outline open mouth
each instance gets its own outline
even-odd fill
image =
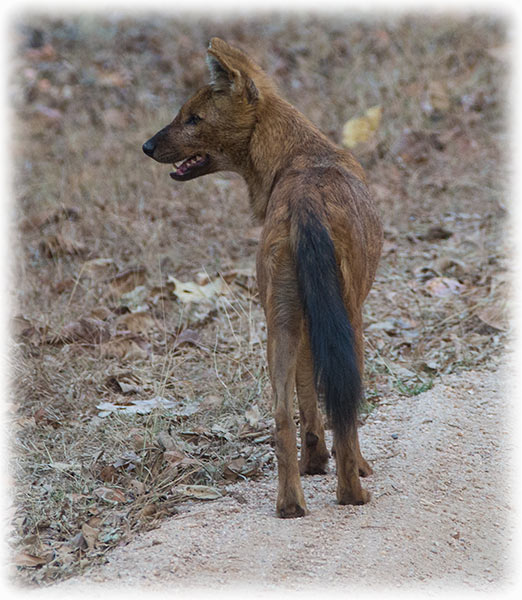
[[[197,177],[206,173],[210,164],[210,159],[209,155],[201,155],[197,154],[193,156],[173,164],[175,171],[171,172],[170,175],[173,179],[180,181],[185,181]]]

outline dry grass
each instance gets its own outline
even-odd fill
[[[345,121],[375,105],[384,107],[383,121],[374,139],[355,149],[367,170],[385,224],[386,244],[379,274],[366,306],[368,411],[393,389],[413,395],[429,387],[435,379],[464,368],[491,365],[500,360],[509,330],[505,307],[509,282],[506,195],[508,175],[501,149],[508,147],[502,111],[507,79],[505,24],[489,17],[447,18],[398,17],[387,21],[276,15],[226,22],[198,19],[178,21],[162,17],[67,17],[51,20],[31,15],[12,25],[16,55],[11,90],[16,115],[15,210],[12,239],[18,250],[12,265],[12,293],[17,307],[12,344],[12,475],[14,479],[12,543],[18,579],[28,582],[50,582],[74,573],[138,530],[177,510],[179,503],[226,492],[226,481],[262,475],[273,468],[274,456],[270,441],[270,392],[264,357],[264,320],[252,280],[257,230],[250,220],[243,181],[223,173],[180,185],[172,184],[167,170],[142,156],[141,144],[174,114],[182,101],[205,80],[204,50],[210,36],[218,35],[249,50],[276,80],[284,95],[338,142]],[[172,277],[182,281],[223,281],[223,293],[203,305],[187,306],[174,295]],[[173,403],[143,415],[126,413],[123,408],[157,397]],[[100,416],[103,401],[120,406],[120,412]],[[456,293],[445,295],[444,280]]]

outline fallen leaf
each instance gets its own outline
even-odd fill
[[[113,466],[117,469],[122,468],[128,471],[135,469],[137,464],[140,464],[142,461],[141,457],[137,455],[134,451],[126,451],[121,457],[114,461]]]
[[[178,281],[174,276],[169,276],[167,283],[171,288],[171,292],[184,307],[183,320],[185,326],[192,325],[201,325],[215,314],[219,305],[220,297],[228,291],[228,287],[222,279],[218,278],[204,285],[199,285],[193,281],[185,282]]]
[[[75,550],[87,550],[88,546],[86,541],[82,533],[80,531],[79,533],[69,540],[68,544]]]
[[[205,302],[211,300],[224,293],[225,289],[224,283],[222,279],[218,278],[203,285],[199,285],[194,282],[181,282],[172,276],[168,276],[168,283],[173,283],[175,287],[172,293],[179,300],[183,303],[187,304]]]
[[[176,443],[174,439],[168,431],[160,431],[156,437],[156,440],[159,446],[165,450],[176,450],[177,448]]]
[[[468,273],[469,266],[462,261],[453,257],[449,256],[441,256],[436,260],[435,265],[435,270],[442,274],[447,275],[445,276],[461,277],[467,273]]]
[[[248,408],[245,412],[245,417],[250,427],[255,428],[257,427],[262,417],[259,407],[256,403]]]
[[[179,492],[184,496],[201,500],[214,500],[222,497],[221,492],[217,489],[209,486],[201,485],[185,485],[181,486],[176,486],[175,491]]]
[[[109,339],[111,335],[109,325],[101,320],[89,317],[82,317],[77,321],[73,321],[67,324],[58,332],[48,337],[47,343],[54,345],[67,344],[77,342],[91,344],[99,344]]]
[[[150,289],[147,298],[147,300],[156,306],[160,300],[164,301],[170,299],[170,292],[168,288],[163,286],[155,286]]]
[[[117,320],[116,323],[119,328],[127,330],[137,334],[146,333],[153,329],[157,329],[157,323],[151,315],[146,312],[132,312],[121,315]]]
[[[129,486],[131,492],[139,496],[145,493],[146,489],[146,487],[144,483],[136,479],[131,479],[127,481],[127,485]]]
[[[209,274],[205,271],[206,272],[199,272],[195,275],[194,279],[196,284],[199,286],[203,286],[208,284],[211,282],[211,278]]]
[[[114,316],[114,314],[107,306],[101,305],[96,307],[90,311],[89,316],[93,318],[98,320],[103,321],[107,320]]]
[[[110,272],[112,272],[115,268],[114,259],[101,257],[84,262],[81,268],[81,274],[87,277],[95,280],[100,279],[106,279]]]
[[[119,300],[121,306],[126,308],[131,312],[145,312],[149,310],[148,299],[149,292],[145,286],[139,285],[131,290],[120,295]]]
[[[129,440],[133,448],[137,452],[142,452],[145,447],[145,438],[142,433],[140,429],[133,428],[129,433]]]
[[[100,346],[100,354],[104,357],[133,360],[146,359],[149,355],[146,345],[144,346],[143,341],[136,337],[134,338],[129,336],[123,335],[109,341]]]
[[[136,288],[143,285],[145,283],[147,276],[147,269],[141,265],[132,267],[110,278],[108,281],[112,293],[117,296],[131,292]]]
[[[150,503],[145,505],[142,509],[139,514],[139,519],[145,518],[149,518],[155,515],[157,511],[157,507],[154,503]]]
[[[81,530],[84,538],[87,544],[88,550],[93,550],[95,546],[99,536],[100,530],[93,527],[86,523],[84,523]]]
[[[176,465],[180,463],[186,459],[186,455],[181,451],[177,449],[172,449],[170,450],[166,450],[163,454],[164,459],[172,465]]]
[[[368,109],[363,116],[354,118],[346,122],[343,128],[342,135],[342,144],[348,148],[353,148],[360,143],[368,141],[374,134],[378,128],[382,117],[382,108],[378,105]]]
[[[178,403],[160,396],[156,396],[152,398],[140,400],[141,399],[133,399],[124,404],[120,404],[108,402],[103,402],[97,405],[97,408],[101,411],[98,416],[105,417],[112,413],[139,414],[147,414],[156,409],[173,409],[177,407]],[[193,414],[197,409],[195,406],[192,411],[188,411],[186,415]]]
[[[509,323],[509,316],[506,301],[496,303],[492,303],[487,306],[478,312],[477,315],[481,321],[482,321],[492,328],[502,331],[507,331]]]
[[[94,495],[104,501],[110,504],[116,504],[126,502],[126,498],[124,493],[120,490],[111,488],[104,487],[100,487],[93,491]]]
[[[136,383],[132,381],[130,382],[126,381],[121,377],[119,378],[115,376],[108,376],[104,382],[104,385],[111,390],[115,392],[123,395],[140,393],[142,391],[140,387]]]
[[[440,368],[439,364],[436,361],[432,360],[427,360],[425,361],[421,361],[417,366],[422,369],[429,372],[435,372],[439,370]]]
[[[111,483],[115,482],[118,478],[118,474],[116,468],[112,465],[106,465],[100,470],[99,477],[102,481],[106,482]]]
[[[187,328],[177,335],[173,343],[172,348],[174,349],[178,347],[186,344],[195,346],[204,350],[208,352],[209,349],[200,343],[200,333],[194,330]]]
[[[248,462],[244,457],[240,457],[233,460],[225,466],[223,476],[224,474],[225,479],[233,481],[242,478],[252,477],[258,473],[259,467],[257,463]]]
[[[257,293],[257,281],[254,267],[248,267],[243,269],[234,269],[220,273],[220,275],[225,282],[229,284],[233,283],[237,285],[251,293]]]
[[[444,277],[435,277],[430,279],[425,283],[424,288],[431,296],[440,297],[448,297],[454,295],[461,294],[466,288],[465,286],[455,279]]]
[[[21,567],[33,567],[31,568],[39,567],[47,563],[53,558],[48,556],[38,556],[25,552],[21,552],[16,554],[13,560],[14,565]]]
[[[241,470],[243,469],[246,463],[246,458],[240,457],[233,460],[229,463],[225,465],[224,471],[224,475],[225,479],[234,481],[240,477]]]

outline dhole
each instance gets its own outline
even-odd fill
[[[370,496],[361,486],[359,477],[372,473],[360,452],[357,431],[357,412],[362,399],[363,345],[362,305],[373,282],[383,242],[381,225],[367,187],[363,169],[350,153],[333,145],[310,121],[279,96],[271,80],[245,53],[214,37],[208,46],[207,61],[212,79],[182,106],[176,118],[143,145],[143,151],[160,163],[174,163],[173,180],[184,181],[222,170],[238,172],[247,182],[252,212],[264,225],[257,253],[258,286],[267,321],[269,370],[274,395],[275,437],[278,472],[277,514],[282,517],[301,517],[307,512],[299,474],[325,473],[329,456],[325,443],[323,422],[318,409],[317,397],[322,394],[333,433],[333,446],[337,467],[337,499],[340,504],[364,504]],[[294,416],[294,388],[298,397],[302,451],[298,462]]]

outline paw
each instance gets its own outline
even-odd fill
[[[308,475],[323,474],[327,473],[328,460],[329,458],[328,454],[324,455],[314,454],[301,461],[299,465],[301,475],[310,474]]]
[[[305,506],[295,503],[291,503],[277,508],[277,513],[278,517],[283,518],[297,518],[305,516],[308,512]]]
[[[299,463],[300,473],[302,475],[307,474],[311,475],[318,474],[326,474],[328,462],[330,455],[324,443],[324,439],[319,439],[319,437],[311,432],[307,432],[304,445],[302,446],[301,453],[301,458]]]
[[[362,488],[356,493],[350,491],[338,491],[337,496],[338,503],[341,505],[361,505],[365,504],[369,502],[371,497],[370,493]]]

